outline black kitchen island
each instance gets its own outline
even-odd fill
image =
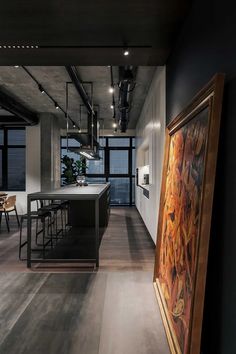
[[[58,189],[28,194],[27,207],[27,267],[31,269],[32,263],[93,263],[99,268],[99,248],[102,230],[107,226],[109,216],[110,194],[110,183],[104,184],[93,184],[81,187],[73,185],[62,187]],[[32,221],[30,217],[32,208],[32,202],[39,200],[56,201],[54,200],[68,201],[68,219],[69,229],[65,236],[58,240],[57,244],[42,258],[32,257]]]

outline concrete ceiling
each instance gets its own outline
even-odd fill
[[[65,123],[64,114],[60,111],[55,109],[53,102],[44,94],[40,92],[37,85],[27,73],[20,67],[16,68],[12,66],[0,66],[0,90],[4,92],[29,109],[37,113],[51,113],[61,118]],[[94,98],[94,104],[98,106],[99,118],[104,120],[104,128],[108,129],[112,127],[113,120],[110,106],[112,102],[112,97],[108,90],[110,86],[110,68],[106,66],[79,66],[77,69],[82,81],[89,81],[93,82]],[[29,66],[27,68],[31,73],[60,106],[65,109],[66,93],[66,82],[71,80],[64,66]],[[136,82],[136,87],[134,91],[131,110],[129,116],[130,121],[128,126],[129,130],[135,128],[137,120],[139,116],[156,67],[147,67],[140,66],[137,71]],[[72,119],[80,126],[80,117],[79,112],[82,101],[73,84],[69,84],[69,113]],[[118,74],[118,67],[113,67],[114,77],[114,83],[118,83],[119,79]],[[82,127],[86,126],[86,110],[83,108],[82,121]],[[116,103],[118,103],[118,88],[116,87],[115,95]],[[85,84],[86,91],[90,95],[90,85]]]
[[[164,65],[168,57],[182,23],[191,5],[191,0],[121,0],[117,1],[105,0],[99,1],[89,0],[83,1],[73,0],[67,1],[49,0],[42,0],[37,2],[24,0],[6,1],[1,3],[0,20],[0,53],[0,65],[103,65]],[[129,58],[123,57],[121,49],[127,44],[131,49],[131,54]],[[25,46],[25,49],[7,48],[14,45]],[[26,45],[38,45],[38,49],[27,49]]]

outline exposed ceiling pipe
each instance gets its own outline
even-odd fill
[[[10,127],[25,126],[29,126],[30,124],[18,117],[13,115],[8,115],[4,116],[0,116],[0,126],[3,127]]]
[[[120,79],[119,86],[119,109],[120,111],[119,124],[121,132],[126,132],[127,128],[128,128],[129,114],[131,107],[131,103],[132,97],[131,92],[134,90],[135,86],[135,81],[136,69],[134,69],[130,66],[126,67],[120,67],[119,70],[119,75]]]
[[[0,92],[0,106],[7,111],[18,117],[22,119],[28,124],[25,125],[34,125],[38,124],[39,120],[37,114],[29,110],[19,102],[7,94],[1,91]]]
[[[66,66],[66,69],[68,73],[78,92],[89,114],[93,114],[94,115],[93,105],[92,104],[89,97],[86,92],[82,82],[79,76],[79,74],[75,66]]]

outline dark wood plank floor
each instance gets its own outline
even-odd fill
[[[111,209],[110,222],[104,234],[100,248],[100,269],[133,270],[148,270],[153,271],[154,259],[154,244],[140,216],[135,207],[127,208],[115,207]]]
[[[29,271],[26,267],[25,262],[18,261],[18,247],[19,231],[11,219],[12,230],[8,234],[3,222],[0,234],[0,354],[117,354],[170,354],[152,283],[154,255],[154,247],[143,223],[135,208],[112,208],[109,224],[101,242],[100,253],[101,265],[98,272],[90,271],[54,270],[50,269]]]
[[[142,220],[135,207],[115,207],[111,209],[111,214],[109,224],[102,238],[100,249],[100,270],[153,270],[154,258],[154,245],[150,237]],[[4,219],[3,219],[0,231],[0,271],[29,271],[26,267],[26,263],[18,260],[18,253],[19,231],[14,216],[10,220],[11,231],[9,234],[7,231]],[[59,267],[53,267],[54,271],[64,271]],[[38,271],[44,271],[46,267],[37,268]],[[68,268],[71,271],[76,271],[76,267]],[[23,251],[23,256],[26,255],[26,247]],[[26,229],[22,232],[26,235]]]

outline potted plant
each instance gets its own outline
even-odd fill
[[[85,159],[81,157],[80,160],[75,161],[75,166],[77,175],[76,178],[77,184],[80,186],[87,185],[85,181],[85,179],[86,169],[88,168],[86,164],[86,160]]]
[[[76,183],[76,181],[78,185],[85,185],[85,178],[86,170],[88,167],[86,165],[86,161],[85,159],[81,157],[80,160],[75,160],[66,155],[65,154],[61,160],[61,161],[63,165],[62,174],[63,183],[64,185]]]
[[[62,170],[62,174],[61,176],[63,181],[63,185],[72,184],[76,182],[77,171],[76,168],[74,161],[74,159],[69,157],[70,156],[65,155],[61,160],[61,161],[63,165]]]

